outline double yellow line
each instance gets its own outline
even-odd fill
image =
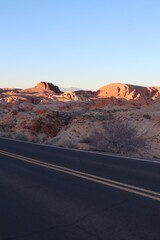
[[[110,179],[101,177],[91,174],[75,170],[57,165],[49,163],[44,162],[30,158],[19,155],[4,151],[0,150],[0,154],[26,162],[36,165],[44,167],[49,169],[67,174],[78,177],[84,179],[101,184],[112,187],[118,189],[128,192],[138,195],[155,200],[160,201],[160,193],[143,188],[138,187],[120,182],[119,181],[115,181]]]

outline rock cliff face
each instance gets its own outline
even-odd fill
[[[40,84],[39,82],[35,88],[37,88],[45,90],[50,90],[54,92],[56,96],[57,95],[60,95],[62,93],[59,88],[59,87],[52,84],[53,83],[44,82],[40,82]]]
[[[113,83],[103,87],[98,90],[98,97],[103,98],[112,98],[110,97],[120,98],[128,100],[141,100],[145,101],[150,100],[155,100],[158,95],[160,95],[160,88],[156,87],[144,87],[133,85],[117,83]]]

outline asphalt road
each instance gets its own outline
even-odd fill
[[[4,139],[0,139],[0,240],[84,240],[103,240],[160,240],[160,164],[158,163],[123,158],[69,150],[20,142]]]

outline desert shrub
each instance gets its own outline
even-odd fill
[[[21,133],[17,133],[14,135],[14,139],[24,141],[28,141],[28,138],[25,134]]]
[[[64,124],[64,125],[68,125],[72,120],[72,117],[73,119],[72,113],[60,113],[60,117],[62,120]]]
[[[112,122],[110,121],[102,124],[100,129],[95,128],[92,132],[90,136],[90,144],[97,150],[110,152],[117,153],[126,154],[124,153],[139,151],[137,150],[146,146],[145,140],[142,136],[138,136],[136,129],[127,122],[125,120],[124,122],[120,121],[116,121]]]
[[[91,140],[90,136],[84,136],[86,137],[82,137],[79,141],[79,143],[90,143],[91,141]]]
[[[148,113],[146,114],[145,115],[144,113],[143,118],[148,119],[149,119],[150,121],[151,117]]]
[[[100,114],[102,115],[99,114],[98,116],[98,114],[95,116],[96,120],[102,121],[106,120],[110,120],[113,119],[113,115],[111,114]]]
[[[39,137],[33,134],[31,134],[28,136],[29,142],[35,143],[39,143],[40,141],[39,142]]]
[[[77,146],[76,142],[72,141],[74,140],[69,139],[65,139],[59,142],[59,146],[69,148],[77,148]]]
[[[5,132],[0,132],[0,137],[9,138],[13,138],[13,133]]]
[[[53,138],[51,138],[50,137],[49,142],[54,145],[55,144],[56,144],[62,139],[58,136],[57,136]]]

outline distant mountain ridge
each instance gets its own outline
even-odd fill
[[[70,91],[74,92],[76,91],[83,90],[81,88],[73,87],[66,88],[62,87],[59,87],[62,92]]]

